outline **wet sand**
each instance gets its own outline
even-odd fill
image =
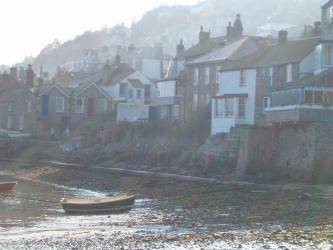
[[[46,166],[38,168],[11,166],[2,166],[2,173],[23,177],[26,176],[33,180],[44,183],[53,183],[66,186],[91,190],[104,194],[109,193],[127,193],[136,194],[139,201],[134,209],[129,214],[121,215],[113,215],[90,218],[85,217],[77,218],[58,216],[62,211],[58,207],[52,212],[57,212],[44,221],[42,225],[37,223],[38,231],[33,231],[36,223],[21,228],[22,232],[13,230],[11,234],[0,236],[0,249],[236,249],[330,249],[333,238],[333,231],[332,188],[328,186],[273,186],[261,185],[251,186],[208,184],[185,182],[147,177],[139,177],[120,175],[107,175],[103,173],[60,169]],[[67,227],[58,227],[59,223]]]

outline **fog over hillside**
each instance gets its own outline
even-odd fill
[[[150,45],[161,43],[168,54],[174,54],[176,45],[180,39],[184,40],[186,47],[189,47],[197,42],[199,28],[202,24],[206,30],[210,30],[213,36],[224,35],[227,23],[234,20],[236,14],[240,12],[246,34],[255,35],[258,31],[258,27],[269,24],[278,27],[298,26],[299,33],[305,24],[311,24],[316,21],[320,20],[321,6],[326,0],[241,0],[237,1],[225,0],[207,0],[193,6],[165,6],[159,7],[148,12],[139,21],[135,23],[129,28],[121,25],[114,28],[91,32],[87,32],[70,41],[61,44],[56,41],[47,46],[36,59],[34,67],[37,70],[42,64],[44,69],[54,73],[58,65],[63,64],[81,55],[84,50],[109,46],[115,48],[119,45],[126,46],[133,43],[137,46]]]

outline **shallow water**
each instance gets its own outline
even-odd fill
[[[155,217],[152,219],[150,215],[152,213],[149,204],[154,202],[150,200],[137,200],[134,209],[128,213],[124,214],[111,215],[69,216],[64,213],[58,201],[64,197],[104,197],[109,194],[96,192],[50,184],[45,182],[39,183],[34,183],[26,181],[19,181],[13,192],[3,195],[0,199],[0,239],[32,237],[42,234],[52,234],[70,232],[74,232],[93,231],[106,229],[119,232],[139,232],[143,233],[147,231],[165,231],[169,227],[160,224],[161,220]]]

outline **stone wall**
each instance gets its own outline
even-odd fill
[[[237,171],[241,176],[248,175],[257,177],[270,178],[278,180],[315,181],[326,181],[331,176],[333,176],[333,156],[330,152],[333,147],[333,125],[316,123],[305,125],[296,125],[255,128],[251,127],[239,127],[240,140],[237,163]]]

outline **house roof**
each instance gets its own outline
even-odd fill
[[[111,99],[110,95],[96,84],[97,83],[85,83],[87,84],[82,84],[79,86],[71,90],[71,92],[74,96],[78,96],[91,87],[95,87],[105,98],[110,99]]]
[[[139,79],[128,79],[128,80],[133,87],[136,88],[144,88],[143,84],[142,83]]]
[[[192,47],[188,49],[183,53],[182,53],[181,57],[186,58],[191,58],[200,56],[207,53],[208,52],[215,48],[221,47],[224,45],[224,41],[228,39],[224,36],[219,37],[213,38],[203,42],[199,43]]]
[[[28,96],[28,95],[32,96],[32,95],[31,91],[25,88],[14,88],[0,92],[0,98],[1,102],[5,102],[12,101],[20,100],[24,97]]]
[[[333,0],[330,0],[322,6],[322,8],[326,8],[328,6],[333,4]]]
[[[70,91],[69,93],[68,88],[65,88],[58,84],[52,84],[50,85],[46,85],[41,87],[39,92],[39,96],[43,95],[52,89],[55,88],[61,92],[64,96],[69,97],[70,95]]]
[[[111,74],[111,82],[105,84],[109,85],[115,84],[134,73],[135,71],[129,64],[125,63],[121,63],[118,67],[113,70]],[[102,83],[104,84],[106,83]]]
[[[298,62],[305,58],[309,54],[313,51],[316,46],[320,43],[320,37],[314,37],[316,38],[311,38],[299,40],[292,40],[277,44],[264,47],[256,51],[243,59],[228,63],[223,67],[221,71],[225,71],[234,70],[254,68],[286,64],[291,63]]]
[[[210,52],[187,63],[187,65],[192,65],[197,64],[208,63],[219,62],[227,60],[235,60],[254,52],[256,50],[260,47],[259,40],[258,38],[250,37],[244,37],[240,39],[221,48],[219,48],[215,49]]]

